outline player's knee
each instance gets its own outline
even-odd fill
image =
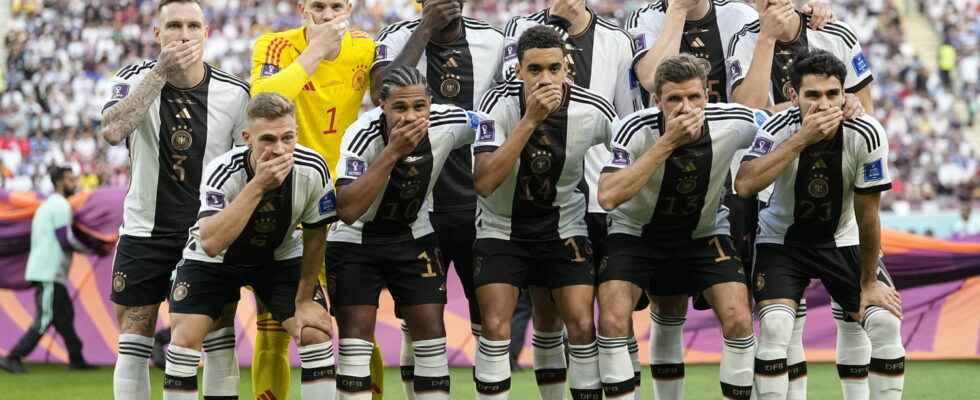
[[[752,334],[753,328],[751,315],[748,310],[741,307],[729,307],[718,312],[722,327],[723,333],[725,337],[744,337]],[[790,333],[792,330],[792,319],[790,322]]]
[[[486,315],[486,314],[482,316],[482,334],[490,340],[505,340],[510,337],[511,322],[510,318],[504,318],[501,316],[492,314]]]
[[[878,342],[884,342],[893,341],[901,337],[901,321],[892,313],[882,309],[876,312],[869,312],[864,322],[864,326],[868,333],[869,338],[873,343]]]
[[[769,310],[763,309],[763,311],[770,311],[763,314],[760,320],[760,340],[768,343],[772,343],[783,346],[788,346],[791,339],[795,317],[787,311],[777,310]]]
[[[117,306],[116,314],[120,329],[120,334],[135,334],[147,337],[153,337],[156,320],[156,313],[155,306],[139,306],[135,307]]]
[[[311,327],[305,327],[302,331],[300,337],[298,341],[300,346],[305,346],[314,344],[325,343],[331,339],[329,335],[325,332],[317,328]]]
[[[611,337],[617,337],[628,336],[630,329],[630,320],[628,315],[624,317],[621,313],[615,312],[612,310],[604,310],[599,313],[599,332],[602,336]]]
[[[586,313],[589,315],[578,316],[574,316],[565,321],[565,325],[567,330],[567,334],[570,342],[581,344],[591,342],[595,336],[595,328],[591,313]]]

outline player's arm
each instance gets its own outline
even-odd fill
[[[617,170],[606,168],[600,176],[599,183],[598,201],[601,207],[606,210],[612,210],[633,197],[644,187],[655,172],[659,169],[674,150],[683,145],[689,143],[700,133],[704,119],[704,114],[702,110],[681,115],[679,106],[668,118],[665,134],[661,137],[641,155],[637,161]],[[616,166],[617,153],[625,150],[621,147],[614,145],[612,150],[614,159],[609,165]],[[622,126],[619,130],[625,129],[625,123]]]
[[[169,76],[199,60],[198,55],[202,44],[198,41],[191,41],[183,42],[175,41],[167,44],[161,51],[157,64],[145,74],[134,90],[119,101],[103,110],[102,128],[99,133],[110,145],[115,145],[126,139],[144,119],[149,109],[166,83]]]
[[[747,155],[747,161],[742,161],[735,182],[735,189],[738,196],[745,198],[750,198],[773,183],[786,167],[792,163],[806,147],[822,140],[835,132],[841,121],[842,111],[838,106],[821,111],[812,111],[803,120],[803,125],[799,132],[790,136],[784,141],[776,145],[774,136],[764,129],[760,129]]]
[[[251,215],[259,203],[265,191],[278,187],[290,173],[293,166],[292,152],[275,157],[270,151],[266,151],[260,158],[253,179],[249,181],[231,203],[219,211],[206,210],[208,199],[202,199],[202,214],[198,222],[200,239],[203,250],[209,257],[215,257],[229,247],[238,237],[246,226]],[[205,197],[216,189],[210,188],[205,181],[202,185],[201,194]]]
[[[428,133],[428,119],[417,119],[411,122],[397,121],[389,134],[389,142],[371,161],[362,175],[354,180],[346,179],[342,177],[349,174],[339,174],[337,196],[337,213],[342,221],[347,224],[353,224],[368,210],[376,197],[383,189],[387,183],[390,173],[396,162],[414,150],[420,141]],[[346,160],[341,160],[340,164],[347,164]]]
[[[311,24],[306,28],[310,41],[305,50],[291,63],[283,67],[274,62],[278,57],[269,51],[282,52],[284,48],[280,46],[272,47],[273,43],[280,43],[270,36],[266,36],[257,43],[253,53],[251,74],[252,78],[251,89],[253,95],[264,92],[273,92],[292,100],[301,92],[303,87],[314,73],[321,62],[325,60],[333,60],[338,56],[342,39],[348,24],[346,15],[341,15],[331,20],[316,24]]]
[[[790,23],[790,18],[799,18],[795,12],[792,3],[785,3],[780,6],[769,6],[760,16],[760,32],[756,38],[748,71],[745,77],[732,92],[733,101],[754,108],[763,108],[769,106],[771,73],[774,54],[774,48],[778,36],[784,27]],[[735,39],[750,40],[747,36]]]
[[[633,67],[638,80],[647,91],[653,92],[656,70],[661,61],[665,58],[679,53],[680,45],[683,34],[683,29],[688,11],[698,3],[694,0],[669,1],[666,13],[664,24],[659,36],[650,49],[638,59]]]
[[[548,115],[560,105],[563,90],[561,84],[548,84],[540,83],[528,97],[526,114],[515,124],[514,129],[506,134],[506,139],[497,147],[488,151],[482,151],[475,154],[474,161],[474,189],[482,197],[489,197],[503,181],[510,175],[523,148],[536,128],[546,119]],[[496,117],[495,113],[491,111],[490,115]]]

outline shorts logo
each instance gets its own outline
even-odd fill
[[[881,180],[884,178],[882,159],[880,158],[872,162],[864,164],[863,169],[863,177],[865,182],[873,182]]]
[[[512,44],[508,44],[505,48],[505,60],[509,60],[516,59],[517,57],[517,44],[515,43],[510,43]]]
[[[764,276],[761,272],[756,274],[754,285],[756,291],[761,291],[765,286],[765,280]]]
[[[174,286],[172,293],[172,299],[176,302],[182,301],[187,297],[189,290],[190,285],[185,282],[177,282]]]
[[[599,276],[601,276],[607,268],[608,264],[608,257],[603,257],[601,261],[597,272]]]
[[[495,138],[495,128],[493,120],[484,120],[479,122],[478,133],[478,141],[483,142],[493,142]]]
[[[272,64],[263,64],[261,68],[260,75],[260,76],[265,77],[267,77],[275,74],[279,72],[280,68],[276,65]]]
[[[386,59],[387,57],[387,46],[385,45],[378,45],[375,51],[375,58],[374,56],[375,61],[381,61]]]
[[[112,288],[114,292],[119,293],[125,290],[126,286],[126,274],[122,272],[115,272],[113,275],[112,284]]]
[[[365,162],[361,160],[348,158],[346,161],[347,173],[348,176],[357,177],[363,175],[365,168]]]
[[[128,94],[130,89],[130,85],[126,84],[117,84],[112,87],[112,91],[111,100],[119,100],[125,98]]]
[[[761,128],[765,123],[768,119],[768,115],[765,112],[756,110],[754,113],[755,122],[757,127]]]
[[[870,68],[870,67],[863,53],[858,53],[852,58],[851,63],[857,75],[861,75],[867,72]]]
[[[611,163],[614,165],[627,166],[630,164],[630,157],[629,153],[625,150],[620,148],[612,148],[612,159]]]
[[[206,194],[206,203],[208,207],[223,209],[225,206],[225,196],[222,192],[208,191]]]
[[[773,145],[773,141],[763,137],[757,137],[753,143],[751,147],[750,153],[758,155],[764,155],[769,153],[772,149]]]
[[[334,212],[336,208],[336,200],[334,191],[330,191],[321,198],[318,205],[320,215],[325,215]]]
[[[646,43],[645,38],[642,33],[641,33],[634,36],[633,41],[634,52],[638,52],[638,51],[646,49]]]
[[[466,110],[466,114],[468,118],[468,125],[470,129],[475,129],[479,127],[481,121],[479,115],[475,113]]]

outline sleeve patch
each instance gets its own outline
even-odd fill
[[[495,131],[494,120],[487,120],[479,121],[478,136],[478,142],[493,142],[495,138]]]
[[[630,163],[630,157],[629,153],[625,150],[620,148],[612,148],[612,159],[611,163],[614,165],[624,166],[628,166]]]
[[[517,58],[517,43],[510,43],[512,44],[508,44],[505,48],[504,55],[504,59],[509,61]]]
[[[854,56],[851,61],[853,67],[857,74],[861,75],[869,71],[870,67],[863,53],[864,52],[860,52]]]
[[[728,63],[729,73],[733,80],[742,77],[742,67],[738,59],[733,59]]]
[[[755,111],[754,112],[754,116],[755,122],[757,127],[761,128],[765,123],[768,119],[768,115],[765,112],[757,110]]]
[[[318,206],[320,215],[326,215],[335,212],[336,208],[336,201],[335,192],[331,190],[322,197],[319,201]]]
[[[863,167],[863,176],[865,182],[873,182],[882,180],[884,178],[883,167],[883,162],[881,158],[869,163],[865,163]]]
[[[773,141],[763,137],[757,137],[754,141],[749,152],[756,155],[764,155],[769,153],[772,149],[773,145]]]
[[[128,94],[130,90],[130,84],[120,83],[122,84],[117,84],[112,87],[112,91],[111,100],[119,100],[125,98]]]
[[[468,125],[470,129],[476,129],[480,126],[481,121],[480,117],[475,113],[468,111],[466,111],[466,112],[468,119]]]
[[[644,35],[641,33],[639,33],[633,36],[633,46],[635,50],[633,51],[637,52],[646,49],[646,41]]]
[[[213,191],[208,191],[206,194],[206,203],[208,207],[222,209],[226,206],[224,193]]]
[[[265,77],[273,75],[279,72],[280,68],[276,65],[272,64],[263,64],[260,72],[260,76]]]
[[[634,70],[632,68],[628,71],[629,75],[629,82],[630,88],[631,90],[640,88],[640,83]]]
[[[386,45],[381,44],[376,47],[375,54],[375,58],[374,56],[375,61],[381,61],[387,59],[387,55],[388,49]]]
[[[347,176],[358,177],[364,174],[365,167],[365,162],[361,160],[350,158],[349,157],[346,161]]]

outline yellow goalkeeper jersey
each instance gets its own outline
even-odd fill
[[[331,61],[322,61],[312,76],[307,74],[301,65],[294,62],[307,47],[305,28],[301,28],[263,34],[254,45],[251,73],[251,91],[253,95],[263,92],[275,92],[295,102],[299,130],[298,143],[313,149],[327,160],[331,169],[331,176],[335,176],[341,138],[346,128],[356,120],[366,90],[370,88],[370,67],[374,59],[375,42],[366,32],[350,31],[344,35],[338,57]]]

